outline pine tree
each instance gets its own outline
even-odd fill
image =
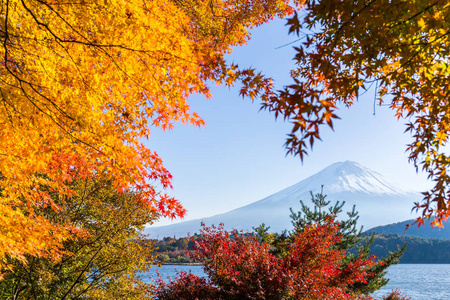
[[[327,201],[322,188],[321,192],[314,195],[311,191],[311,200],[314,206],[313,210],[300,199],[300,211],[296,212],[291,208],[291,214],[290,216],[294,229],[290,231],[285,230],[281,233],[270,233],[269,228],[265,224],[253,229],[260,240],[270,243],[272,247],[271,252],[278,257],[284,257],[288,255],[289,248],[288,245],[292,241],[293,237],[303,232],[309,226],[315,224],[321,224],[331,220],[335,220],[339,227],[338,235],[343,236],[340,242],[333,246],[337,250],[346,250],[347,254],[341,262],[341,269],[345,268],[350,264],[358,260],[370,258],[370,247],[374,240],[374,233],[370,236],[364,236],[363,227],[357,228],[357,222],[359,218],[358,213],[354,205],[352,211],[347,213],[347,218],[339,221],[337,218],[342,212],[345,202],[337,202],[331,205],[331,201]],[[388,283],[388,279],[384,277],[388,267],[399,262],[406,249],[406,242],[402,247],[398,246],[398,251],[391,252],[385,257],[378,260],[376,264],[368,268],[368,272],[372,274],[368,279],[366,283],[358,282],[352,284],[351,288],[357,294],[369,294],[379,289]]]

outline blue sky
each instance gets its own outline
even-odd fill
[[[397,121],[393,113],[386,107],[377,106],[374,113],[373,101],[374,89],[370,90],[360,98],[358,103],[349,109],[343,107],[337,112],[341,119],[335,122],[335,132],[323,127],[321,136],[323,141],[316,143],[312,152],[301,162],[298,157],[287,156],[283,145],[292,125],[281,120],[276,121],[273,115],[266,111],[260,111],[260,102],[244,99],[238,95],[238,88],[212,87],[212,100],[197,96],[190,99],[190,105],[206,122],[205,127],[200,128],[179,124],[171,132],[162,132],[154,130],[150,139],[146,144],[160,155],[173,177],[174,189],[168,193],[177,197],[188,210],[185,220],[195,219],[225,212],[261,199],[300,181],[333,163],[340,161],[353,160],[380,173],[395,183],[419,191],[423,191],[432,186],[423,173],[416,174],[414,166],[408,163],[405,146],[410,140],[409,134],[404,134],[404,120]],[[292,35],[288,36],[284,20],[278,20],[252,30],[252,38],[246,46],[235,48],[229,59],[236,62],[242,67],[252,67],[275,79],[275,83],[278,88],[290,84],[289,71],[293,65],[293,45],[277,48],[297,39]],[[160,220],[155,226],[171,224],[170,220]]]

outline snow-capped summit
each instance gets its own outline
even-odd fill
[[[332,164],[321,171],[298,183],[287,189],[301,190],[305,192],[305,188],[309,192],[312,188],[319,189],[321,185],[326,186],[327,193],[355,192],[359,192],[371,194],[380,194],[401,195],[407,193],[414,193],[414,191],[409,190],[391,183],[382,175],[356,162],[350,161],[345,161]]]
[[[346,161],[332,164],[321,171],[283,190],[265,198],[229,212],[198,220],[194,220],[161,227],[150,227],[145,231],[152,236],[185,236],[188,232],[193,233],[197,232],[200,227],[200,222],[204,221],[207,225],[223,223],[227,229],[237,229],[250,230],[262,223],[271,226],[271,231],[280,231],[291,228],[289,215],[291,206],[294,210],[300,210],[299,199],[306,204],[310,203],[311,193],[316,194],[322,189],[328,200],[337,201],[345,201],[344,212],[352,210],[352,205],[356,205],[356,210],[360,213],[359,225],[363,225],[365,229],[414,218],[416,216],[410,213],[414,202],[421,200],[421,194],[396,185],[390,182],[380,174],[355,162]]]

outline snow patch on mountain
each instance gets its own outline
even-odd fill
[[[286,189],[286,193],[295,190],[297,193],[310,191],[313,186],[314,191],[318,191],[322,185],[326,186],[327,193],[355,192],[359,192],[376,195],[385,194],[398,196],[399,195],[410,193],[414,193],[414,191],[408,190],[402,187],[396,186],[391,183],[384,177],[380,174],[355,162],[349,161],[335,163],[314,175]]]

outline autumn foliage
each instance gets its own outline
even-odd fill
[[[347,287],[352,284],[358,282],[365,282],[370,274],[365,270],[374,264],[374,258],[360,259],[342,269],[341,262],[345,255],[345,251],[332,248],[342,237],[337,234],[339,230],[338,225],[331,220],[323,224],[315,224],[307,227],[303,232],[296,234],[289,246],[289,253],[286,257],[278,258],[271,251],[271,245],[265,242],[261,243],[255,235],[224,231],[222,226],[203,229],[203,237],[196,242],[196,249],[193,254],[193,258],[203,263],[208,280],[200,279],[191,274],[182,273],[180,278],[166,285],[161,279],[159,289],[156,293],[158,299],[225,299],[362,299]],[[202,298],[203,292],[207,290],[209,294],[214,293],[214,297]],[[185,296],[188,290],[191,296]]]
[[[179,202],[164,191],[171,187],[171,176],[158,155],[143,144],[150,136],[152,128],[171,129],[177,121],[201,127],[203,120],[191,111],[187,99],[194,94],[210,96],[208,83],[231,85],[238,81],[242,82],[241,94],[252,98],[261,97],[265,107],[293,122],[293,130],[287,143],[288,151],[302,156],[319,136],[319,127],[324,124],[332,125],[337,104],[353,105],[361,89],[368,89],[371,83],[376,84],[378,100],[388,102],[399,118],[410,120],[407,129],[412,132],[415,141],[408,146],[411,160],[425,169],[436,182],[435,188],[425,194],[425,202],[417,205],[425,217],[436,213],[436,226],[450,214],[448,185],[450,178],[447,174],[450,158],[444,151],[449,129],[448,87],[449,5],[446,1],[340,1],[300,1],[277,0],[129,0],[81,1],[42,0],[7,0],[1,2],[0,27],[0,268],[0,273],[14,266],[7,262],[16,259],[25,264],[29,256],[57,260],[65,254],[61,247],[68,240],[86,237],[86,229],[69,223],[55,222],[38,212],[48,208],[56,212],[62,211],[57,198],[68,202],[78,194],[71,183],[86,180],[108,181],[118,193],[132,191],[136,201],[145,206],[148,213],[155,216],[182,217],[185,211]],[[296,67],[292,70],[293,83],[278,94],[274,92],[271,80],[251,69],[242,69],[225,61],[224,54],[231,52],[231,47],[245,44],[250,37],[248,29],[273,19],[291,14],[296,9],[304,8],[305,17],[300,19],[297,14],[289,20],[290,32],[306,35],[296,50]],[[264,253],[260,260],[272,259]],[[316,235],[327,234],[316,228]],[[266,253],[255,245],[255,251]]]
[[[241,70],[235,65],[228,65],[223,56],[232,46],[245,44],[249,37],[248,28],[259,25],[276,16],[284,16],[292,10],[284,0],[237,1],[221,0],[208,1],[142,0],[73,1],[47,0],[10,0],[1,2],[0,31],[1,40],[0,55],[0,224],[0,269],[7,267],[6,256],[23,260],[27,254],[55,258],[61,255],[59,248],[66,239],[84,235],[82,229],[65,224],[55,224],[35,211],[46,206],[59,210],[51,194],[56,194],[60,197],[72,197],[77,193],[70,187],[70,182],[96,177],[110,182],[117,191],[134,190],[137,200],[148,206],[154,214],[171,217],[183,216],[185,211],[178,201],[166,195],[164,189],[171,187],[171,177],[158,155],[146,147],[142,142],[150,136],[151,128],[171,129],[176,121],[201,126],[204,122],[195,112],[191,112],[187,100],[194,92],[209,96],[208,81],[230,85],[238,79],[245,79],[243,93],[254,97],[263,86],[270,87],[270,81],[255,82],[248,78],[253,70]]]
[[[288,152],[304,157],[320,137],[320,127],[325,126],[333,127],[333,121],[338,118],[337,106],[351,106],[369,89],[375,102],[388,106],[406,123],[406,131],[412,135],[412,141],[406,148],[410,160],[417,168],[421,167],[435,184],[431,190],[424,193],[424,201],[415,205],[416,209],[422,212],[422,217],[416,220],[423,225],[423,219],[436,216],[432,224],[439,226],[450,216],[450,156],[446,148],[450,126],[449,86],[450,74],[449,64],[450,50],[450,2],[445,0],[425,0],[409,1],[395,0],[357,1],[301,0],[296,3],[303,9],[288,20],[289,32],[297,35],[299,40],[295,47],[294,66],[291,72],[292,83],[263,103],[263,107],[292,122],[292,129],[286,144]]]
[[[88,299],[105,300],[116,299],[139,300],[150,299],[150,284],[142,280],[140,274],[149,270],[154,258],[152,242],[147,240],[142,233],[144,226],[155,221],[156,216],[146,204],[138,201],[132,191],[119,192],[107,181],[91,178],[87,180],[76,180],[69,185],[78,194],[72,197],[60,197],[56,194],[52,194],[54,202],[61,208],[56,212],[51,207],[41,207],[36,210],[36,214],[49,220],[54,224],[67,224],[79,228],[83,228],[85,233],[83,237],[68,239],[63,243],[63,253],[59,259],[27,255],[25,263],[18,259],[8,258],[7,263],[13,266],[12,270],[5,271],[4,279],[0,281],[0,299]]]
[[[223,225],[207,227],[203,225],[200,236],[196,234],[191,239],[195,249],[186,253],[193,259],[202,263],[207,278],[203,278],[183,272],[167,283],[160,276],[153,294],[158,300],[187,299],[343,299],[373,299],[369,294],[378,290],[389,282],[385,277],[387,267],[397,263],[405,250],[405,246],[378,260],[368,254],[374,237],[363,238],[362,228],[358,232],[356,225],[358,214],[355,209],[347,213],[347,219],[337,221],[337,216],[341,213],[344,202],[337,202],[331,205],[322,192],[315,195],[311,193],[311,200],[314,205],[313,209],[301,202],[301,210],[295,213],[291,208],[291,218],[294,230],[271,234],[264,224],[254,229],[254,233],[245,233],[236,231],[228,232],[223,230]],[[396,289],[382,299],[409,300]]]

